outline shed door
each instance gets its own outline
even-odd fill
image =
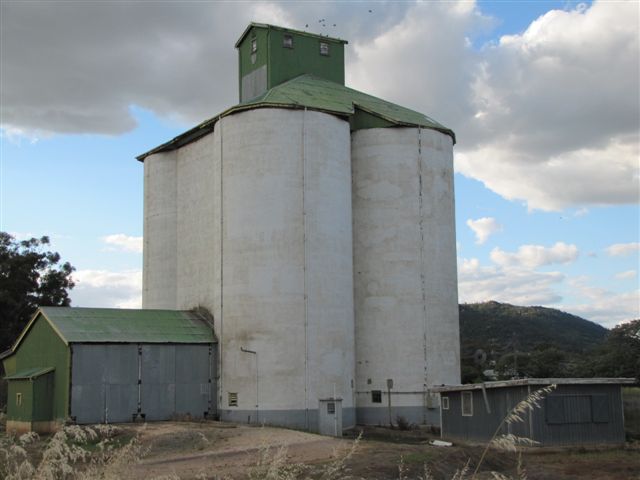
[[[138,354],[136,345],[126,344],[73,344],[72,365],[71,414],[79,424],[110,422],[124,422],[131,421],[132,417],[137,411],[138,372]]]
[[[209,381],[211,368],[210,345],[183,345],[176,348],[175,355],[175,412],[179,415],[188,415],[192,417],[203,418],[209,411],[209,402],[211,385]]]
[[[174,345],[160,344],[147,344],[141,346],[141,410],[147,420],[165,420],[171,418],[175,412],[176,400],[176,360],[175,355],[176,349]]]

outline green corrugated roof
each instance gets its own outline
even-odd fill
[[[33,379],[56,370],[54,367],[36,367],[34,368],[29,368],[5,377],[5,380],[14,380]]]
[[[306,108],[344,116],[353,119],[360,110],[380,119],[390,126],[419,127],[436,130],[451,136],[455,144],[455,135],[453,131],[425,115],[331,81],[305,74],[276,86],[253,100],[239,104],[208,120],[166,143],[155,148],[137,157],[141,162],[149,155],[160,152],[173,150],[194,141],[212,131],[216,122],[223,117],[238,112],[258,108]],[[363,128],[353,126],[352,129]]]
[[[113,343],[117,342],[156,343],[210,343],[215,342],[212,328],[194,313],[185,311],[92,308],[60,307],[41,307],[39,311],[48,321],[66,343]]]

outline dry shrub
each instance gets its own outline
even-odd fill
[[[85,480],[94,479],[113,480],[121,478],[121,473],[127,466],[139,463],[146,452],[135,437],[123,446],[116,441],[117,428],[109,425],[99,425],[91,427],[83,427],[73,425],[65,427],[54,434],[47,443],[39,462],[32,463],[25,448],[40,438],[34,433],[28,433],[17,438],[9,437],[0,440],[0,477],[9,480],[24,480],[28,479],[45,480]]]

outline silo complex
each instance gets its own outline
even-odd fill
[[[138,157],[145,165],[145,204],[143,308],[209,309],[218,341],[218,413],[223,420],[281,425],[334,434],[356,423],[385,423],[399,415],[414,423],[438,423],[428,391],[430,385],[459,382],[459,352],[452,165],[453,132],[426,116],[345,87],[342,40],[261,24],[250,24],[236,45],[240,56],[240,98],[242,102],[176,138]]]

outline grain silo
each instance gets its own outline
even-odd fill
[[[292,426],[330,433],[357,422],[382,422],[389,414],[386,393],[386,379],[392,380],[392,412],[418,422],[427,421],[427,385],[459,381],[452,171],[453,132],[423,115],[344,86],[344,40],[268,25],[250,24],[236,44],[239,52],[240,103],[138,158],[145,163],[144,308],[189,309],[198,306],[211,310],[219,343],[218,409],[221,419]]]

